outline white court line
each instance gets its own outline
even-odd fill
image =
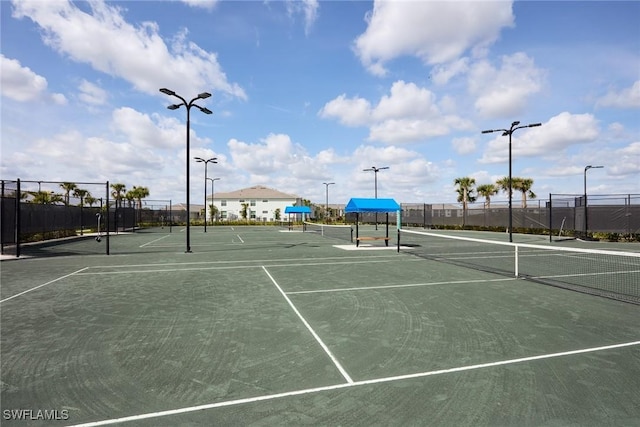
[[[70,427],[90,427],[107,425],[160,417],[176,415],[210,409],[225,407],[289,397],[353,387],[391,382],[467,371],[527,362],[582,354],[640,345],[640,340],[619,344],[562,352],[506,360],[439,370],[359,381],[307,389],[297,390],[254,397],[188,407],[142,414],[75,425]]]
[[[22,295],[40,288],[58,281],[71,276],[74,275],[78,274],[83,271],[88,269],[90,267],[86,267],[66,275],[50,281],[19,293],[10,297],[0,300],[0,304],[1,303],[5,302]]]
[[[168,234],[164,236],[157,239],[151,241],[139,246],[141,248],[151,244],[168,237],[171,236]]]
[[[608,275],[631,274],[640,273],[640,270],[636,270],[626,271],[620,270],[622,271],[604,272],[585,273],[567,274],[559,275],[537,276],[531,276],[532,279],[550,279],[557,278],[576,277],[595,276]]]
[[[263,266],[253,264],[255,265],[240,265],[220,266],[202,267],[180,268],[170,268],[150,269],[132,270],[110,271],[104,271],[80,273],[77,275],[97,275],[120,274],[139,274],[163,272],[192,271],[225,270],[232,269],[259,268]],[[346,264],[350,265],[357,264],[364,264],[371,263],[371,261],[346,261],[344,262],[308,263],[282,264],[269,264],[268,267],[293,267],[333,265]],[[92,268],[110,268],[113,266],[95,266]],[[393,260],[383,260],[381,261],[376,261],[376,263],[389,262]],[[242,262],[255,262],[253,261],[239,261]],[[157,264],[151,264],[150,266],[155,265],[159,265]],[[139,265],[143,267],[145,265]]]
[[[297,294],[307,294],[320,293],[352,291],[380,289],[393,289],[400,288],[417,287],[441,285],[463,284],[478,283],[496,282],[518,280],[518,279],[510,277],[511,278],[489,279],[465,280],[440,282],[420,283],[408,284],[386,285],[373,286],[355,287],[347,288],[325,289],[302,291],[295,291],[287,292],[288,295]]]
[[[333,362],[336,367],[348,383],[353,383],[353,381],[346,371],[339,362],[322,340],[313,329],[311,326],[301,314],[292,302],[268,271],[263,265],[262,268],[293,310],[319,344],[324,350]]]
[[[183,262],[161,263],[133,264],[124,264],[104,266],[90,266],[89,269],[102,268],[138,267],[159,266],[182,265],[216,264],[230,264],[247,263],[251,262],[256,263],[307,260],[310,258],[301,258],[297,259],[287,258],[278,258],[276,259],[226,260],[222,261],[203,261]],[[397,255],[380,255],[378,256],[372,256],[365,258],[368,260],[375,260],[387,258],[393,258],[399,261],[404,262],[420,261],[422,259],[411,257],[413,258],[398,258]],[[334,260],[357,259],[363,259],[363,256],[341,256],[337,257],[317,257],[312,259],[319,260]]]
[[[241,238],[239,234],[237,234],[238,239],[240,239],[241,243],[245,243],[243,239]]]

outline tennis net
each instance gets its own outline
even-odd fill
[[[312,232],[317,233],[325,237],[333,238],[353,242],[353,227],[350,225],[331,225],[308,222],[305,221],[303,224],[303,232]]]
[[[531,280],[537,282],[633,303],[640,304],[640,252],[632,252],[579,248],[559,247],[531,244],[496,241],[402,229],[399,233],[398,250],[425,258],[483,271]]]

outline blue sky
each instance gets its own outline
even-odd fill
[[[150,188],[150,199],[185,202],[185,109],[167,110],[176,100],[157,91],[165,86],[189,99],[206,90],[213,96],[198,103],[214,112],[208,116],[192,108],[190,157],[218,157],[218,164],[209,166],[209,177],[218,177],[216,193],[261,184],[324,204],[326,182],[334,182],[329,191],[330,203],[346,203],[350,197],[374,197],[374,175],[363,168],[390,167],[378,173],[378,195],[406,203],[444,203],[456,201],[455,178],[472,176],[480,186],[508,175],[508,139],[499,133],[481,134],[484,129],[508,128],[513,121],[543,125],[513,133],[513,175],[534,179],[533,192],[544,201],[550,193],[582,193],[585,165],[605,166],[588,172],[589,193],[640,193],[640,1],[552,1],[441,2],[429,1],[169,1],[81,2],[25,0],[0,2],[2,34],[1,177],[5,179],[120,183]],[[191,161],[191,203],[201,203],[205,167]],[[503,193],[492,200],[506,200]]]

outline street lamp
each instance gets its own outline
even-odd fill
[[[214,183],[216,180],[220,180],[219,176],[215,178],[205,178],[210,181],[211,181],[211,187],[212,207],[211,213],[212,217],[212,226],[214,222],[213,219],[214,216],[213,209],[215,207],[214,202],[214,193],[215,195],[214,188]],[[205,216],[206,216],[206,205],[205,207]],[[206,221],[206,217],[205,217],[205,221]]]
[[[373,171],[374,173],[374,185],[375,197],[377,200],[377,174],[380,170],[389,169],[389,167],[381,167],[372,166],[372,167],[367,169],[363,169],[363,171]],[[378,230],[377,211],[375,214],[375,229]]]
[[[204,207],[205,211],[204,226],[204,230],[205,234],[207,232],[206,203],[206,199],[207,191],[206,187],[207,181],[207,169],[208,163],[211,163],[216,164],[217,162],[217,158],[204,159],[200,157],[194,157],[195,161],[200,163],[204,163],[205,165],[204,198]]]
[[[199,95],[188,102],[182,97],[171,90],[166,88],[161,88],[159,91],[167,95],[173,96],[181,100],[181,103],[169,105],[167,108],[174,111],[184,105],[187,111],[186,132],[186,205],[187,215],[186,238],[186,253],[191,253],[190,240],[190,175],[190,109],[194,106],[204,113],[207,114],[212,114],[211,110],[193,103],[199,99],[204,99],[208,98],[212,95],[207,92],[200,93]]]
[[[509,205],[508,203],[509,221],[509,242],[513,242],[512,235],[513,224],[512,211],[512,135],[516,130],[524,128],[537,127],[543,125],[540,123],[535,123],[521,126],[517,126],[521,123],[518,121],[514,121],[511,125],[510,129],[501,129],[485,130],[481,132],[484,134],[495,132],[503,132],[502,136],[509,136],[509,166],[508,189]]]
[[[587,165],[584,169],[584,236],[586,240],[588,233],[588,214],[587,191],[587,183],[586,179],[587,175],[587,171],[590,169],[602,168],[605,166],[597,166]]]
[[[336,183],[334,182],[324,182],[326,183],[322,183],[326,186],[326,191],[325,210],[325,221],[326,219],[328,224],[328,191],[329,185],[332,185]]]

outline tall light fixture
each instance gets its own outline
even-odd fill
[[[212,225],[214,224],[213,217],[214,219],[213,208],[215,207],[214,202],[214,197],[215,193],[214,188],[214,182],[221,179],[218,177],[214,178],[207,178],[207,180],[211,181],[211,187],[212,207],[211,213],[212,217]],[[205,208],[205,213],[206,211],[206,206]]]
[[[326,191],[325,208],[325,220],[328,224],[328,212],[329,214],[328,207],[328,190],[329,186],[335,184],[335,182],[325,182],[323,183],[326,187]]]
[[[386,167],[381,167],[372,166],[372,167],[367,169],[363,169],[363,171],[373,171],[374,173],[374,191],[375,199],[377,199],[377,173],[381,170],[389,169],[389,167],[385,166]],[[375,214],[375,229],[378,230],[377,211]]]
[[[206,212],[207,204],[206,206],[207,186],[207,169],[208,163],[212,163],[215,164],[217,163],[217,158],[204,159],[200,157],[194,157],[195,161],[200,163],[204,163],[205,167],[204,194],[204,208],[205,210],[204,229],[205,234],[207,231],[207,223]]]
[[[190,240],[190,160],[190,111],[191,107],[195,107],[206,114],[212,114],[211,110],[193,103],[199,99],[204,99],[208,98],[212,95],[207,92],[200,93],[199,95],[188,102],[181,96],[169,89],[161,87],[160,92],[170,96],[173,96],[181,100],[181,103],[169,105],[167,108],[174,111],[184,105],[187,111],[186,132],[186,209],[187,213],[186,236],[186,253],[191,253]]]
[[[508,205],[509,213],[508,212],[509,219],[509,223],[508,227],[509,231],[509,242],[513,242],[512,235],[513,224],[512,209],[512,135],[516,130],[524,128],[537,127],[543,125],[540,123],[536,123],[520,126],[519,127],[520,121],[514,121],[511,125],[510,129],[499,129],[485,130],[481,132],[484,134],[495,132],[503,132],[502,136],[509,136],[509,166],[508,189],[508,193],[509,201]]]
[[[587,165],[584,169],[584,196],[583,201],[584,199],[584,238],[587,239],[588,235],[588,213],[587,190],[587,171],[590,169],[602,168],[605,166],[597,166]]]

